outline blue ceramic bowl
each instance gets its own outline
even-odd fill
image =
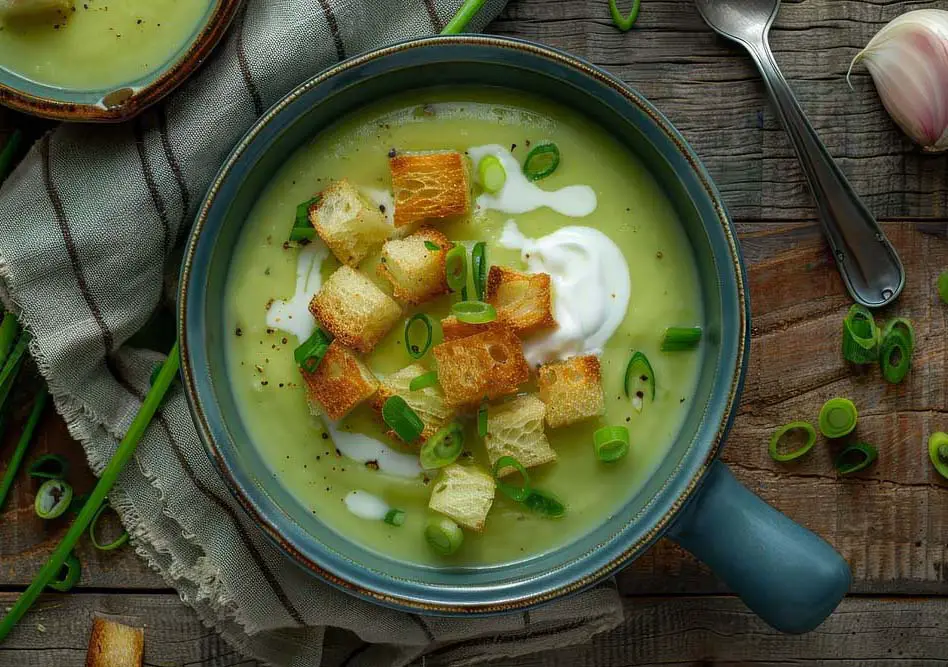
[[[235,149],[212,186],[195,225],[184,261],[179,304],[184,378],[196,423],[209,453],[239,501],[260,526],[304,567],[345,591],[398,608],[442,614],[489,613],[524,608],[579,590],[609,575],[644,552],[661,535],[671,536],[711,565],[751,607],[777,628],[796,633],[817,626],[847,591],[851,575],[844,561],[822,540],[774,510],[741,486],[716,458],[737,408],[749,346],[749,305],[742,260],[733,227],[718,194],[696,156],[669,122],[646,99],[598,68],[558,51],[517,40],[468,35],[410,41],[354,58],[329,69],[293,91],[263,116]],[[363,548],[325,526],[272,477],[250,439],[236,407],[224,354],[223,292],[230,262],[247,213],[285,157],[337,120],[368,102],[409,89],[453,85],[488,85],[529,92],[573,108],[604,127],[647,165],[674,205],[690,241],[700,276],[706,315],[707,349],[694,404],[677,440],[649,482],[619,512],[574,542],[545,554],[503,566],[461,568],[418,566],[395,561]]]

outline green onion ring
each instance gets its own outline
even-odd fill
[[[507,176],[504,167],[499,158],[493,155],[487,155],[479,161],[477,168],[478,179],[485,191],[492,194],[501,190],[505,184]]]
[[[331,338],[318,327],[311,336],[294,350],[294,358],[298,367],[309,373],[315,373],[331,342]]]
[[[430,371],[414,377],[409,384],[409,391],[413,392],[437,385],[438,380],[438,376],[436,371]]]
[[[385,523],[395,527],[400,527],[405,523],[406,517],[406,512],[399,509],[390,509],[386,514],[383,520]]]
[[[877,360],[879,351],[879,331],[871,312],[863,306],[856,304],[850,308],[843,322],[842,354],[844,359],[854,364],[867,364]]]
[[[61,592],[67,592],[72,589],[79,580],[81,575],[81,564],[75,553],[71,552],[65,561],[60,571],[58,578],[51,581],[47,584],[51,589]]]
[[[429,518],[425,530],[425,538],[429,546],[438,554],[444,556],[450,555],[457,551],[463,543],[464,535],[460,527],[452,520],[446,517],[439,516]]]
[[[633,0],[632,5],[627,15],[623,16],[617,6],[617,0],[609,0],[609,7],[613,23],[620,31],[625,32],[631,29],[633,25],[636,21],[640,10],[640,0]]]
[[[483,302],[486,297],[486,287],[487,283],[488,267],[485,242],[478,242],[473,246],[472,253],[472,270],[475,292],[478,300]]]
[[[485,399],[481,404],[477,413],[477,428],[479,437],[483,438],[487,436],[488,432],[488,405]]]
[[[73,487],[67,482],[60,479],[48,479],[39,487],[34,500],[34,510],[39,517],[45,520],[49,520],[57,518],[66,512],[69,507],[73,497]]]
[[[887,382],[895,384],[899,383],[904,379],[911,367],[912,345],[910,336],[900,329],[891,329],[883,338],[879,354],[879,361],[883,377]]]
[[[107,510],[111,509],[110,503],[106,500],[97,510],[89,526],[88,532],[90,540],[96,549],[102,551],[109,551],[114,550],[122,546],[128,542],[129,536],[128,532],[123,529],[122,534],[112,542],[104,545],[99,542],[97,535],[97,527],[99,519]]]
[[[452,305],[451,312],[459,321],[471,324],[482,324],[491,322],[497,320],[497,313],[495,307],[489,304],[481,301],[460,301]]]
[[[664,331],[661,343],[661,351],[665,352],[676,351],[685,351],[692,350],[698,347],[702,337],[702,329],[699,327],[669,327]]]
[[[913,324],[909,319],[901,317],[896,317],[886,322],[881,332],[880,343],[891,333],[895,331],[901,332],[909,342],[911,351],[914,351],[916,340],[916,336]]]
[[[404,333],[405,345],[409,355],[414,359],[421,359],[428,351],[431,348],[433,340],[433,321],[429,316],[423,313],[416,313],[406,320]],[[412,325],[416,322],[421,322],[425,328],[425,341],[423,345],[419,346],[412,343],[411,334]]]
[[[594,446],[596,457],[603,462],[614,462],[626,456],[630,449],[630,439],[628,427],[620,426],[606,426],[597,430],[593,435]]]
[[[406,443],[411,443],[418,439],[424,430],[424,423],[401,396],[396,395],[388,398],[382,406],[382,416],[385,423]]]
[[[529,496],[532,490],[529,474],[522,464],[514,457],[505,455],[498,458],[493,467],[492,472],[494,478],[498,489],[511,499],[517,502],[524,502]],[[523,479],[523,486],[517,486],[504,481],[500,477],[499,472],[507,468],[513,468],[520,474]]]
[[[654,372],[650,363],[645,354],[639,351],[635,351],[630,358],[625,372],[624,387],[626,398],[632,398],[635,409],[640,413],[643,407],[643,400],[647,394],[650,401],[655,401],[655,381]],[[633,397],[633,387],[635,388]]]
[[[29,476],[36,479],[65,479],[69,470],[69,463],[65,458],[57,454],[46,454],[34,460],[29,469]]]
[[[560,161],[560,152],[556,144],[552,142],[545,142],[537,145],[532,149],[525,159],[523,167],[523,172],[530,181],[537,181],[546,178],[556,171]]]
[[[524,505],[534,512],[550,518],[558,518],[563,516],[566,512],[566,508],[564,504],[551,493],[534,489],[523,502]]]
[[[466,287],[467,281],[467,252],[464,246],[460,245],[456,245],[450,249],[445,257],[445,265],[446,281],[449,288],[455,292],[459,291]]]
[[[441,250],[440,246],[431,241],[426,239],[424,241],[424,245],[426,249],[433,252],[437,252]]]
[[[948,479],[948,433],[942,432],[935,432],[930,437],[928,443],[928,447],[930,459],[937,472],[946,479]]]
[[[427,470],[432,470],[444,467],[452,463],[459,457],[463,450],[464,440],[464,433],[462,427],[456,422],[451,422],[441,428],[425,441],[419,453],[419,460],[422,467]]]
[[[823,405],[819,413],[818,424],[820,430],[826,438],[836,439],[846,436],[855,429],[858,418],[858,412],[853,402],[844,398],[832,398]]]
[[[769,445],[769,452],[772,459],[779,462],[786,462],[794,460],[806,454],[815,445],[817,438],[816,430],[811,423],[803,421],[796,421],[787,424],[779,428],[772,436]],[[780,453],[778,449],[779,445],[786,435],[795,431],[803,431],[806,435],[806,440],[803,445],[796,449],[785,453]]]
[[[314,240],[316,232],[309,219],[309,209],[320,201],[320,196],[316,196],[299,204],[296,209],[295,221],[289,236],[289,240],[297,242]]]
[[[859,442],[848,446],[838,455],[834,462],[834,466],[840,475],[845,475],[854,473],[866,469],[875,461],[878,456],[878,452],[875,447],[867,443]],[[854,454],[859,454],[860,460],[854,463],[846,463],[846,459],[850,458]]]

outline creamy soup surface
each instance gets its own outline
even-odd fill
[[[210,0],[76,0],[71,9],[51,11],[39,15],[0,17],[0,67],[41,84],[70,89],[101,89],[130,84],[154,72],[189,41],[211,5]]]
[[[498,90],[464,88],[407,95],[375,103],[313,139],[285,161],[248,215],[230,272],[226,294],[228,360],[233,391],[252,440],[277,479],[320,520],[339,533],[371,549],[397,559],[424,564],[491,565],[535,556],[572,540],[596,527],[638,491],[672,445],[691,406],[702,350],[663,354],[659,343],[666,326],[701,326],[703,314],[692,251],[668,199],[642,164],[610,136],[577,113],[551,103]],[[525,352],[532,365],[552,356],[573,354],[561,308],[580,314],[589,303],[605,303],[598,322],[615,330],[598,344],[605,408],[602,416],[545,432],[558,460],[529,470],[533,486],[555,495],[567,507],[564,517],[548,519],[497,491],[482,532],[464,531],[463,546],[449,557],[434,553],[424,537],[429,499],[439,474],[412,475],[413,451],[387,436],[377,414],[365,403],[336,425],[311,414],[293,351],[316,324],[298,313],[339,264],[318,240],[302,249],[286,242],[298,205],[343,176],[391,214],[390,152],[454,150],[468,154],[474,166],[488,153],[516,168],[540,142],[556,142],[562,160],[553,174],[535,183],[542,191],[484,198],[483,188],[475,184],[473,214],[431,224],[456,243],[486,242],[489,264],[535,272],[537,259],[524,246],[543,249],[567,236],[600,254],[599,282],[575,285],[560,295],[555,274],[553,301],[562,336],[526,341]],[[408,310],[365,361],[380,379],[412,363],[404,343],[404,321],[414,312],[425,312],[436,321],[447,315],[458,295],[448,295]],[[649,357],[656,380],[656,397],[638,412],[622,390],[626,367],[635,349]],[[631,438],[630,454],[611,464],[596,459],[592,433],[606,425],[628,427]],[[489,471],[489,460],[472,418],[465,418],[465,462]],[[391,286],[377,275],[378,251],[358,267],[391,295]],[[366,458],[364,447],[383,447],[380,471],[349,457]],[[395,527],[380,520],[392,508],[405,511],[405,524]],[[419,362],[431,371],[437,368],[430,352]],[[536,393],[535,375],[520,391]],[[274,326],[274,308],[282,312],[281,327]],[[531,211],[511,212],[537,203],[543,202]],[[285,316],[297,312],[295,326]]]

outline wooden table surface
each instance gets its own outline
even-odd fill
[[[909,276],[904,294],[886,314],[908,316],[917,324],[918,342],[913,371],[901,386],[885,385],[876,370],[853,372],[839,356],[840,321],[850,303],[821,235],[802,173],[748,58],[706,28],[690,0],[644,0],[636,29],[623,35],[611,26],[606,0],[513,0],[489,31],[535,40],[586,57],[640,90],[680,129],[709,168],[737,224],[749,272],[753,309],[751,364],[739,415],[723,457],[743,482],[781,510],[830,541],[851,563],[854,579],[851,595],[822,627],[805,636],[781,636],[756,619],[702,564],[665,540],[617,577],[627,611],[626,625],[586,646],[523,658],[515,665],[536,667],[701,664],[784,664],[808,660],[823,664],[948,664],[948,485],[929,465],[925,443],[932,430],[948,430],[948,308],[938,301],[933,281],[948,264],[948,159],[918,152],[887,118],[864,69],[856,68],[850,90],[844,78],[851,58],[882,25],[905,11],[944,4],[914,1],[824,0],[785,1],[772,34],[773,49],[811,121],[900,252]],[[148,665],[230,666],[258,664],[241,658],[177,599],[177,595],[128,548],[103,554],[83,544],[78,551],[84,567],[81,585],[68,595],[46,595],[0,649],[0,666],[82,666],[93,611],[123,614],[147,622],[146,657]],[[833,473],[831,447],[823,443],[797,465],[776,465],[765,452],[774,427],[796,418],[815,421],[820,404],[832,396],[853,397],[861,412],[859,436],[879,447],[880,459],[871,469],[842,481]],[[38,521],[32,510],[33,485],[20,478],[0,519],[0,607],[8,606],[31,579],[64,532],[66,523]],[[81,449],[50,410],[32,453],[61,452],[79,469],[77,492],[92,486]],[[0,445],[0,461],[9,460],[13,441]],[[332,665],[342,650],[329,650]]]

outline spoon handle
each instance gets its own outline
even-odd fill
[[[768,44],[764,40],[756,44],[745,44],[761,73],[774,104],[796,151],[813,194],[827,238],[848,291],[856,302],[871,308],[883,307],[893,302],[904,287],[905,273],[898,255],[869,211],[856,194],[809,122],[777,65]]]

